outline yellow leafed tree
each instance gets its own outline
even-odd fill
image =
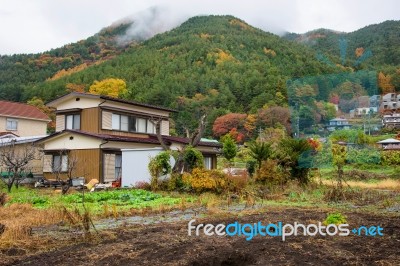
[[[123,95],[127,93],[127,90],[125,81],[121,79],[109,78],[110,79],[105,79],[100,81],[96,81],[91,85],[89,89],[89,93],[96,94],[104,95],[114,97],[118,97]]]
[[[391,79],[390,75],[385,75],[384,73],[380,72],[379,71],[378,78],[378,84],[381,89],[383,94],[394,92],[394,87],[392,83],[391,84]]]

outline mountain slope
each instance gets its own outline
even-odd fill
[[[84,85],[87,89],[94,81],[109,78],[121,78],[126,81],[129,94],[125,96],[130,99],[176,108],[181,110],[176,118],[178,132],[182,132],[184,124],[197,122],[195,118],[205,111],[213,115],[229,112],[254,111],[267,103],[283,104],[286,93],[286,80],[290,77],[295,77],[325,73],[330,73],[337,70],[317,60],[312,49],[295,43],[284,40],[277,36],[252,27],[240,20],[231,16],[193,17],[177,28],[154,37],[108,61],[54,81],[49,81],[26,88],[24,98],[28,99],[34,96],[39,96],[48,100],[65,93],[67,84]]]
[[[120,45],[117,41],[118,37],[124,35],[131,23],[126,23],[108,27],[102,30],[97,34],[84,40],[42,53],[38,54],[18,54],[10,56],[4,55],[0,57],[0,99],[5,99],[20,102],[24,87],[44,81],[47,79],[56,79],[64,75],[79,71],[93,64],[107,60],[124,51],[131,43]]]
[[[368,67],[380,68],[385,65],[400,66],[400,21],[386,21],[379,24],[370,25],[350,33],[337,32],[325,29],[321,29],[308,32],[304,34],[299,34],[289,33],[284,36],[286,39],[305,44],[325,54],[340,56],[340,50],[341,48],[339,42],[341,38],[347,41],[347,52],[345,58],[347,64],[354,64],[359,58],[356,53],[356,48],[361,48],[365,51],[369,50],[372,52],[372,56],[364,61],[364,65]]]

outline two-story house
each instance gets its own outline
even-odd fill
[[[13,102],[5,101],[0,101],[0,134],[11,133],[19,137],[36,136],[46,135],[47,129],[47,125],[50,121],[49,117],[37,108],[37,107],[22,103]]]
[[[123,156],[123,151],[128,149],[135,150],[153,150],[161,147],[156,135],[154,120],[161,121],[161,132],[164,142],[172,148],[178,148],[189,143],[189,139],[169,135],[169,122],[170,114],[175,111],[171,109],[99,95],[73,92],[52,101],[47,105],[56,109],[56,133],[39,141],[44,147],[44,165],[43,170],[45,178],[54,178],[55,172],[65,178],[68,171],[73,168],[73,177],[83,177],[87,180],[96,179],[103,183],[124,179],[122,166]],[[216,155],[219,151],[220,143],[202,141],[197,148],[202,152],[205,158],[206,165],[211,168],[216,168]],[[131,161],[123,165],[133,168],[138,167],[148,167],[137,161]]]
[[[32,147],[32,144],[40,138],[46,137],[47,129],[47,124],[51,121],[48,116],[36,107],[27,104],[7,101],[0,101],[0,155],[4,156],[5,152],[9,156],[17,157],[22,159],[28,149],[35,149],[35,159],[29,161],[26,167],[27,171],[35,176],[42,176],[42,159],[40,155],[40,147]],[[0,175],[5,176],[9,176],[9,165],[5,164],[3,160],[0,160]]]

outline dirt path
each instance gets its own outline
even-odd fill
[[[384,236],[374,237],[352,235],[344,237],[335,236],[323,237],[319,236],[311,237],[300,236],[290,237],[284,242],[278,237],[256,237],[250,241],[246,241],[244,237],[214,236],[188,236],[187,229],[187,221],[176,223],[161,223],[153,225],[139,225],[120,228],[110,231],[115,234],[115,239],[109,239],[97,244],[83,243],[63,247],[51,252],[41,253],[33,255],[11,256],[6,257],[2,255],[4,265],[400,265],[400,217],[373,216],[365,214],[353,213],[346,213],[350,227],[378,225],[384,228]],[[222,223],[226,224],[238,220],[242,223],[252,223],[260,221],[265,223],[281,221],[285,223],[301,222],[307,224],[323,221],[327,213],[317,210],[297,209],[267,211],[266,213],[246,216],[239,218],[232,217],[208,219],[207,222],[215,224]],[[202,223],[207,220],[197,220]]]

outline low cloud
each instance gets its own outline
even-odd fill
[[[146,40],[152,37],[157,34],[165,32],[174,28],[178,26],[188,19],[191,15],[174,12],[171,8],[164,6],[154,6],[120,20],[116,21],[113,25],[118,25],[122,23],[132,23],[132,25],[127,29],[126,34],[117,38],[117,42],[120,44],[125,44],[135,40],[139,41]]]

